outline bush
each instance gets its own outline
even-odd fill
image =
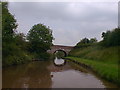
[[[112,31],[108,31],[105,33],[104,31],[102,34],[103,39],[101,43],[102,46],[110,47],[111,46],[119,46],[120,44],[120,29],[118,28],[113,29]]]
[[[50,58],[50,54],[46,52],[42,52],[44,53],[34,53],[34,59],[41,60],[48,60]]]

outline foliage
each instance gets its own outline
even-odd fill
[[[20,34],[16,34],[14,37],[14,38],[11,43],[9,43],[5,42],[4,46],[5,46],[3,50],[4,51],[3,56],[3,67],[7,66],[20,64],[25,63],[31,61],[32,57],[29,52],[28,52],[26,48],[28,47],[26,47],[27,45],[24,39],[22,39],[24,38],[18,35]]]
[[[13,15],[9,12],[8,7],[8,3],[6,2],[2,2],[2,33],[2,59],[3,67],[7,66],[20,64],[25,63],[30,61],[34,58],[44,59],[48,59],[50,55],[46,52],[50,47],[52,44],[53,37],[52,36],[52,32],[49,28],[42,24],[38,24],[33,26],[31,30],[29,32],[27,36],[27,37],[29,41],[30,42],[26,41],[26,36],[22,33],[16,33],[16,31],[15,31],[18,25],[17,26],[16,20]]]
[[[76,48],[82,48],[90,46],[97,43],[97,39],[95,38],[91,38],[90,40],[87,38],[82,38],[84,39],[80,40],[81,41],[77,43],[75,47]]]
[[[49,28],[49,27],[44,26],[46,25],[41,24],[37,24],[36,26],[35,24],[29,32],[27,36],[27,40],[28,39],[31,46],[31,49],[30,47],[31,52],[37,52],[35,53],[45,52],[49,49],[50,49],[51,44],[52,46],[53,35],[52,37],[52,32]]]
[[[97,39],[96,38],[92,38],[88,41],[91,43],[96,43],[97,41]]]
[[[37,24],[36,26],[35,24],[29,32],[27,36],[27,38],[29,42],[30,47],[29,50],[31,53],[35,53],[38,54],[36,58],[46,57],[50,56],[45,52],[49,49],[50,49],[50,48],[52,44],[53,37],[52,34],[52,30],[48,28],[50,27],[48,27],[44,26],[46,25],[41,24]]]
[[[14,17],[11,13],[10,15],[8,8],[7,10],[8,6],[8,3],[6,2],[2,2],[2,33],[3,43],[4,41],[7,42],[11,42],[11,40],[12,40],[14,35],[14,31],[17,27],[16,19],[14,19]]]
[[[3,55],[3,60],[5,56],[6,57],[9,55],[12,48],[11,44],[12,46],[13,43],[13,39],[14,41],[13,37],[14,31],[12,30],[16,29],[17,26],[16,21],[13,16],[13,15],[10,14],[7,8],[8,8],[8,3],[4,2],[2,4],[2,47],[3,47],[2,51]],[[11,45],[8,45],[9,44]]]
[[[14,42],[17,46],[23,50],[27,50],[27,45],[28,47],[27,43],[28,44],[25,39],[25,35],[22,33],[17,33],[19,34],[15,34],[14,39],[15,39]]]
[[[100,45],[108,47],[113,46],[119,46],[120,44],[120,28],[116,28],[111,31],[107,31],[106,34],[104,31],[102,34],[103,41],[101,42],[102,44]]]
[[[24,35],[20,33],[18,34],[15,33],[15,29],[17,28],[16,18],[15,20],[14,17],[12,14],[11,15],[8,9],[8,3],[4,2],[2,2],[2,62],[3,67],[11,65],[14,65],[24,63],[30,61],[31,57],[29,53],[27,52],[26,47],[27,46],[26,42],[24,38]]]
[[[85,44],[86,44],[90,42],[88,38],[84,38],[79,42]]]
[[[62,51],[58,51],[60,50],[56,51],[55,55],[57,58],[61,58],[65,57],[65,53]]]

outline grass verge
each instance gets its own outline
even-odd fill
[[[69,56],[81,58],[93,60],[98,61],[109,63],[114,64],[112,63],[117,64],[118,64],[119,58],[120,58],[119,54],[120,46],[112,47],[103,47],[96,45],[95,46],[91,46],[84,48],[74,48],[71,52],[70,50]]]
[[[101,62],[93,60],[85,59],[74,57],[67,57],[65,58],[71,59],[78,62],[82,64],[84,64],[92,68],[92,70],[96,72],[99,76],[111,82],[118,84],[120,83],[120,81],[118,77],[118,64],[114,64],[103,62]]]

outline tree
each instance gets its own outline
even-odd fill
[[[87,38],[82,38],[84,39],[80,40],[80,43],[79,41],[75,47],[76,48],[82,48],[90,46],[90,40]]]
[[[27,43],[25,39],[25,35],[22,33],[17,33],[19,34],[15,34],[14,38],[15,38],[14,42],[17,46],[19,48],[25,51],[26,49],[27,51]]]
[[[26,46],[25,41],[23,35],[24,34],[16,34],[15,31],[17,27],[16,19],[14,17],[9,11],[8,8],[8,3],[6,2],[2,2],[2,65],[3,67],[11,65],[15,65],[27,62],[30,60],[29,56],[27,54],[28,52],[24,50],[25,48],[25,44]]]
[[[13,37],[14,31],[17,27],[16,20],[15,20],[13,15],[9,13],[8,7],[8,3],[6,2],[2,2],[2,45],[3,49],[2,50],[3,54],[3,58],[8,56],[9,54],[10,56],[10,51],[8,50],[12,49],[12,44],[10,43],[13,43]],[[9,43],[9,47],[8,45]]]
[[[96,43],[97,41],[97,39],[95,38],[91,38],[89,42],[92,43]]]
[[[102,37],[103,39],[107,39],[111,32],[111,31],[108,30],[105,34],[105,32],[102,33]]]
[[[84,38],[79,42],[85,44],[86,44],[90,42],[88,38]]]
[[[51,48],[50,47],[52,44],[53,37],[52,34],[52,30],[48,27],[44,26],[46,25],[40,24],[36,24],[38,25],[35,25],[32,27],[27,35],[27,38],[30,44],[30,51],[32,52],[39,53],[43,53],[47,51],[47,50]]]
[[[102,45],[104,46],[108,46],[106,47],[111,46],[119,46],[120,44],[120,28],[116,28],[111,31],[103,32],[102,35],[103,40],[102,41]]]
[[[11,41],[12,37],[13,39],[14,31],[17,27],[16,19],[14,17],[9,11],[8,8],[8,3],[6,2],[2,2],[2,33],[3,43],[5,41],[9,42],[7,41]]]

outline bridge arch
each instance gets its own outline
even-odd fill
[[[56,45],[52,45],[50,48],[50,50],[47,50],[47,52],[53,54],[57,52],[55,51],[62,51],[66,57],[69,53],[74,47],[75,46],[68,46]]]
[[[57,50],[55,50],[53,54],[54,54],[58,51],[60,51],[64,53],[64,57],[68,56],[67,55],[67,52],[63,51],[65,50],[59,49]]]

